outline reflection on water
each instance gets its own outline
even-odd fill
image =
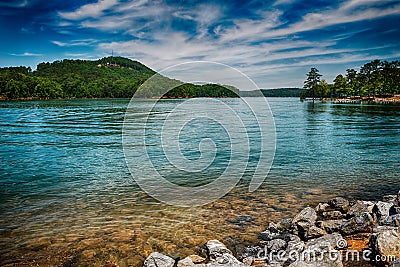
[[[0,265],[10,266],[27,264],[52,265],[100,265],[109,260],[117,262],[121,266],[140,266],[144,258],[152,251],[164,252],[174,257],[195,253],[199,245],[212,238],[217,238],[227,243],[232,250],[237,251],[257,238],[257,233],[263,230],[268,222],[291,216],[303,206],[325,200],[335,195],[373,199],[399,190],[400,158],[400,108],[396,106],[378,106],[320,103],[302,103],[295,99],[269,99],[275,119],[277,131],[277,151],[271,172],[260,189],[252,193],[247,192],[248,178],[244,177],[243,181],[230,193],[221,199],[206,206],[193,208],[178,208],[162,204],[143,193],[131,177],[125,163],[121,142],[122,123],[129,100],[67,100],[57,101],[1,102],[0,132]],[[167,108],[182,100],[166,100],[162,103]],[[183,140],[189,145],[191,140]],[[142,105],[149,104],[145,99]],[[225,133],[221,132],[221,141]]]

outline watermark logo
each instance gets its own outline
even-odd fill
[[[287,262],[302,262],[315,263],[343,261],[350,262],[350,261],[365,262],[382,262],[393,263],[393,266],[397,266],[399,262],[395,255],[375,255],[371,250],[367,249],[361,251],[348,249],[348,242],[344,239],[337,239],[335,248],[329,241],[322,241],[321,243],[305,247],[303,243],[299,243],[286,250],[278,250],[268,249],[267,244],[263,248],[259,248],[254,259],[260,261],[277,264]]]
[[[255,83],[248,77],[236,69],[223,64],[211,62],[189,62],[168,68],[151,77],[139,87],[129,104],[125,116],[122,135],[123,146],[126,162],[131,174],[139,186],[149,195],[160,201],[171,205],[188,207],[204,205],[219,199],[235,187],[242,177],[248,180],[249,191],[254,191],[261,185],[268,174],[274,158],[276,139],[274,119],[268,103]],[[184,96],[187,89],[191,90],[190,86],[184,86],[189,83],[200,85],[217,84],[236,94],[236,87],[251,90],[256,97],[242,98],[184,98],[180,95],[175,95],[176,99],[161,99],[177,87]]]

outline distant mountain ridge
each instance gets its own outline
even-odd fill
[[[263,96],[268,97],[299,97],[307,90],[300,88],[273,88],[269,89],[260,89],[261,92]],[[260,92],[257,90],[253,91],[240,91],[240,96],[243,97],[255,97],[260,96]]]

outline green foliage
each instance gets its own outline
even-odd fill
[[[374,60],[365,64],[361,67],[359,72],[353,69],[346,69],[346,76],[339,74],[334,80],[332,85],[325,84],[318,79],[321,77],[317,69],[313,68],[311,70],[307,75],[307,79],[304,86],[307,90],[303,97],[312,97],[313,99],[318,96],[321,97],[361,97],[366,96],[370,97],[377,96],[392,96],[396,94],[400,94],[400,61],[394,61],[391,62],[378,60]]]
[[[230,91],[217,85],[207,85],[201,86],[190,84],[182,85],[182,82],[164,77],[155,73],[154,71],[142,64],[136,61],[121,57],[107,57],[95,61],[83,60],[71,60],[67,59],[55,61],[51,63],[45,62],[38,64],[37,70],[32,72],[29,67],[12,67],[0,69],[0,97],[11,99],[28,98],[42,98],[46,99],[63,97],[72,98],[130,98],[137,92],[136,97],[158,97],[162,96],[167,88],[176,88],[165,95],[168,97],[188,97],[211,96],[215,97],[224,96],[235,96]],[[142,86],[141,85],[153,75],[155,76]]]
[[[331,95],[334,97],[341,97],[346,96],[346,95],[348,91],[347,85],[347,81],[345,77],[341,74],[340,74],[334,79],[333,84],[333,90]]]
[[[307,90],[306,94],[312,96],[313,100],[319,95],[321,91],[320,84],[321,83],[320,78],[322,76],[319,72],[319,70],[313,67],[307,75],[307,78],[305,82],[304,83],[304,87],[302,88],[307,89]]]
[[[276,88],[274,89],[263,89],[251,91],[240,91],[240,96],[243,97],[259,97],[261,94],[265,97],[299,97],[304,93],[305,89],[297,88]]]

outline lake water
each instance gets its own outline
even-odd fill
[[[182,257],[194,253],[207,240],[217,238],[225,243],[235,252],[257,239],[257,233],[263,230],[269,222],[292,216],[303,207],[340,195],[352,198],[379,199],[385,194],[396,194],[400,188],[400,106],[390,106],[301,102],[296,98],[269,98],[276,126],[276,153],[270,173],[260,188],[251,194],[248,189],[252,163],[258,156],[251,155],[243,178],[229,194],[207,205],[189,208],[177,207],[161,203],[142,191],[132,177],[126,164],[122,143],[122,130],[128,99],[31,101],[0,102],[0,266],[25,265],[100,265],[112,260],[122,266],[132,265],[139,266],[151,251],[160,251],[174,257]],[[216,148],[221,150],[207,172],[197,175],[173,174],[160,158],[157,143],[148,152],[156,161],[160,171],[178,185],[195,186],[209,183],[225,167],[230,152],[224,145],[229,135],[222,129],[212,128],[209,124],[193,123],[182,138],[183,145],[190,151],[184,156],[196,159],[201,156],[195,146],[210,133],[217,139]],[[167,114],[174,106],[186,100],[163,100],[158,107],[158,114]],[[136,107],[138,120],[144,119],[139,111],[154,100],[139,100]],[[155,116],[149,130],[155,132],[161,124]],[[221,99],[234,105],[240,99]]]

